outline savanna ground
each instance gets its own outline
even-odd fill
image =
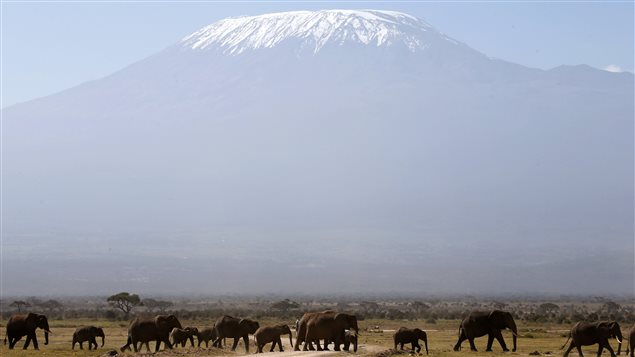
[[[570,325],[551,323],[538,323],[517,321],[519,328],[518,351],[503,353],[495,340],[492,352],[484,352],[487,340],[485,336],[475,341],[479,352],[470,352],[468,341],[464,342],[462,351],[454,352],[453,347],[457,340],[459,320],[438,320],[434,323],[427,323],[423,320],[391,320],[367,319],[360,322],[360,348],[357,354],[364,356],[375,355],[392,347],[392,332],[402,326],[423,328],[428,334],[430,356],[439,357],[459,356],[482,357],[499,355],[516,356],[527,356],[536,351],[545,356],[561,356],[563,352],[560,348],[565,342]],[[111,350],[118,350],[125,343],[127,327],[127,322],[87,319],[77,319],[73,320],[51,320],[50,325],[52,332],[49,345],[44,345],[43,333],[38,329],[39,352],[31,349],[26,351],[22,350],[24,339],[19,342],[14,350],[10,350],[4,345],[0,346],[0,356],[6,357],[21,356],[99,356]],[[105,346],[88,352],[86,343],[81,351],[77,344],[75,351],[71,350],[72,334],[76,327],[83,325],[96,325],[104,327],[106,335]],[[231,352],[227,345],[225,349],[189,347],[159,352],[158,356],[241,356],[245,354],[244,347],[241,341],[236,352]],[[344,356],[347,352],[294,352],[288,345],[288,337],[283,339],[285,346],[284,356],[302,356],[309,357],[317,355]],[[214,320],[181,320],[183,326],[194,326],[200,329],[213,325]],[[294,321],[269,318],[259,320],[261,326],[286,323],[292,326]],[[598,346],[590,346],[583,349],[586,356],[595,356]],[[510,350],[512,345],[511,333],[507,331],[504,336]],[[144,352],[135,354],[127,351],[124,355],[148,356],[154,354],[145,352],[145,347]],[[251,338],[250,353],[254,353],[256,349]],[[0,335],[5,338],[4,323],[0,329]],[[622,326],[622,330],[625,334],[630,326]],[[617,349],[616,342],[612,341],[613,348]],[[154,342],[150,348],[154,351]],[[574,350],[571,356],[577,356]],[[268,351],[269,345],[264,350]],[[232,340],[228,339],[228,345]],[[422,350],[424,356],[426,350]]]

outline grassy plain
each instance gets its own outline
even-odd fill
[[[486,341],[485,337],[478,339],[476,343],[480,352],[470,352],[468,343],[464,342],[462,351],[455,353],[452,349],[457,339],[459,320],[439,320],[433,324],[422,321],[369,319],[360,322],[360,348],[359,355],[370,355],[392,348],[392,332],[402,326],[423,328],[428,333],[430,356],[439,357],[458,357],[462,355],[471,357],[514,356],[527,356],[536,350],[543,356],[558,356],[563,354],[560,348],[565,341],[565,335],[571,326],[565,325],[528,323],[517,321],[519,328],[518,351],[503,353],[496,341],[492,352],[484,352]],[[49,345],[43,345],[43,334],[38,329],[38,338],[41,350],[22,350],[24,339],[19,342],[14,350],[8,350],[7,346],[0,346],[0,357],[43,356],[55,357],[68,356],[99,356],[110,350],[117,350],[125,343],[127,323],[118,321],[70,320],[50,320],[52,333]],[[106,335],[106,346],[95,351],[82,350],[71,350],[72,334],[76,326],[95,325],[104,327]],[[222,350],[214,348],[180,348],[170,351],[160,352],[158,356],[244,356],[244,347],[241,342],[236,352],[231,352],[227,347]],[[202,328],[213,325],[213,320],[200,320],[192,321],[184,320],[182,325]],[[294,322],[275,319],[260,320],[261,326],[283,323],[287,323],[291,326]],[[582,349],[587,356],[594,356],[597,351],[596,345]],[[310,357],[316,354],[311,352],[301,353],[284,352],[289,356],[303,356]],[[510,332],[504,332],[504,336],[510,349],[512,344]],[[333,353],[328,356],[346,355],[346,353]],[[4,339],[5,332],[3,325],[0,332]],[[151,354],[144,352],[135,355],[146,356]],[[250,353],[255,352],[255,347],[251,344]],[[289,346],[285,346],[286,351],[292,350]],[[154,350],[154,342],[150,346]],[[575,352],[570,356],[578,356]],[[132,352],[124,355],[134,355]]]

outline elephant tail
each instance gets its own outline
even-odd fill
[[[560,350],[564,349],[564,348],[567,344],[571,338],[571,333],[569,333],[569,335],[566,341],[562,347],[561,346]]]

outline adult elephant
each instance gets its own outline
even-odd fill
[[[254,338],[256,342],[257,349],[257,353],[263,353],[263,347],[268,343],[273,343],[270,349],[270,353],[274,351],[276,345],[278,345],[280,353],[284,351],[281,340],[281,335],[285,334],[289,335],[290,346],[293,347],[292,336],[291,330],[288,325],[279,325],[275,326],[260,327],[254,334]]]
[[[101,347],[103,347],[105,342],[105,335],[102,327],[88,326],[77,328],[73,334],[72,345],[72,349],[74,349],[76,343],[79,343],[80,349],[83,349],[83,342],[88,342],[88,349],[91,350],[94,344],[94,349],[97,349],[98,347],[96,340],[97,337],[101,337],[102,341]]]
[[[472,351],[477,351],[474,341],[475,338],[488,335],[488,339],[486,351],[492,351],[493,340],[496,339],[499,343],[504,351],[509,351],[506,345],[503,337],[501,331],[505,329],[511,330],[513,337],[513,347],[512,351],[516,352],[517,344],[517,338],[518,334],[516,325],[511,313],[498,310],[485,312],[478,311],[470,313],[461,323],[459,330],[459,337],[458,341],[454,347],[454,351],[459,351],[463,341],[468,340]]]
[[[350,329],[358,333],[357,316],[344,313],[338,313],[336,314],[323,314],[315,316],[308,321],[304,349],[306,350],[307,346],[316,341],[316,346],[318,351],[322,350],[318,340],[325,339],[325,345],[330,341],[334,341],[335,344],[334,351],[340,351],[340,344],[344,343],[343,338],[345,329]]]
[[[564,357],[568,356],[568,355],[573,348],[577,348],[580,357],[584,357],[580,346],[585,346],[598,344],[598,357],[602,354],[603,349],[606,348],[610,353],[612,357],[616,356],[608,341],[609,339],[614,338],[618,341],[618,349],[617,354],[620,354],[621,350],[621,344],[623,338],[619,324],[615,321],[590,323],[580,322],[576,323],[571,330],[568,338],[564,345],[560,348],[564,348],[570,339],[571,343],[565,352]]]
[[[38,349],[37,337],[35,332],[37,328],[44,330],[45,341],[44,344],[48,345],[48,336],[51,332],[49,328],[47,317],[44,315],[32,313],[11,316],[6,327],[6,336],[3,343],[6,344],[8,338],[9,345],[9,349],[13,349],[16,343],[24,336],[26,336],[26,338],[23,349],[27,349],[32,340],[34,349]]]
[[[161,342],[163,342],[167,348],[171,349],[172,345],[169,340],[169,334],[173,328],[183,328],[175,315],[158,315],[153,318],[135,318],[130,324],[128,330],[128,337],[126,345],[121,347],[122,352],[128,349],[132,346],[137,353],[139,349],[137,346],[138,343],[145,344],[148,351],[150,351],[149,344],[150,341],[156,341],[155,351],[159,351]]]
[[[296,321],[296,344],[294,348],[295,352],[300,350],[300,345],[304,342],[304,350],[310,349],[311,350],[315,350],[312,344],[307,345],[306,340],[307,323],[314,317],[319,316],[330,315],[335,316],[338,312],[331,310],[327,310],[319,312],[308,312],[303,315],[300,319]],[[329,342],[326,340],[325,344]]]
[[[227,338],[235,338],[231,350],[234,352],[240,339],[242,338],[245,344],[246,353],[249,353],[249,334],[254,334],[259,327],[259,323],[253,320],[236,318],[234,317],[225,315],[219,318],[215,323],[214,327],[217,337],[213,344],[213,346],[220,348],[222,339]]]
[[[427,336],[426,332],[418,328],[413,329],[402,327],[398,330],[393,334],[394,345],[395,350],[399,344],[402,351],[404,348],[404,344],[411,344],[411,348],[413,352],[419,353],[421,351],[421,347],[418,341],[421,340],[423,341],[425,346],[426,354],[428,354]]]

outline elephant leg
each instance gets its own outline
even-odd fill
[[[578,351],[580,357],[583,357],[582,348],[581,350],[581,345],[576,345],[576,347]]]
[[[416,348],[416,352],[419,353],[420,353],[421,349],[421,347],[418,342],[419,341],[415,341],[414,346]]]
[[[598,357],[602,355],[602,350],[603,352],[604,347],[601,342],[600,344],[599,342],[598,346],[598,350],[597,355]]]
[[[34,331],[32,337],[32,338],[34,349],[37,350],[39,349],[38,344],[37,337]]]
[[[341,342],[339,338],[340,337],[336,337],[334,341],[333,340],[334,346],[334,351],[341,351],[340,346]],[[325,343],[330,342],[329,340],[325,340]]]
[[[462,333],[461,333],[457,342],[454,347],[454,351],[458,351],[462,348],[461,347],[462,342],[466,340],[466,336]]]
[[[509,350],[507,347],[503,337],[501,331],[497,331],[494,335],[494,336],[499,343],[504,352],[510,351]]]
[[[603,348],[605,348],[610,352],[611,356],[612,357],[616,357],[616,355],[614,351],[608,342],[607,340],[604,344]]]
[[[281,352],[284,352],[284,349],[282,343],[281,338],[279,335],[277,340],[278,344],[279,350]]]
[[[329,343],[329,341],[328,339],[324,339],[322,350],[325,351],[330,351],[328,347]],[[320,339],[317,339],[317,344],[320,344]]]
[[[492,347],[494,339],[494,335],[491,333],[488,334],[488,339],[487,343],[486,352],[490,352],[492,351]]]
[[[471,352],[472,351],[477,352],[477,349],[474,342],[474,338],[472,337],[470,338],[468,338],[470,345]]]
[[[404,343],[402,343],[404,342],[400,343],[400,350],[403,350],[404,348]]]
[[[27,349],[31,341],[31,336],[29,335],[27,335],[23,348],[23,349]]]
[[[234,341],[232,346],[231,351],[235,351],[236,348],[238,344],[239,340],[239,338],[234,338]]]
[[[249,336],[247,333],[243,338],[243,339],[245,346],[246,352],[248,355],[249,351],[249,345],[250,339],[249,341]]]
[[[322,351],[321,344],[320,346],[319,340],[315,340],[316,343],[317,341],[317,346],[314,346],[314,339],[312,338],[307,337],[306,342],[306,343],[308,346],[309,350],[314,351],[314,350],[321,351]]]
[[[13,349],[16,341],[15,340],[13,337],[9,337],[8,340],[9,345],[9,349]]]
[[[563,357],[568,357],[568,356],[570,352],[575,346],[573,342],[574,341],[572,341],[566,351],[564,352]]]
[[[131,339],[132,338],[128,337],[125,345],[120,348],[120,351],[123,352],[128,349],[130,349]]]

